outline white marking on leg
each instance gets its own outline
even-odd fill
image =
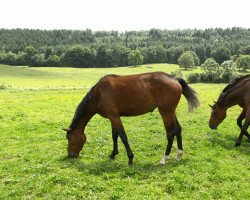
[[[169,155],[165,155],[161,160],[159,163],[159,164],[163,165],[167,164],[167,162],[169,159]]]
[[[184,154],[183,150],[178,149],[176,157],[176,161],[179,161],[183,155]]]

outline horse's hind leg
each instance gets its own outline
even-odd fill
[[[240,146],[244,133],[246,136],[246,133],[249,135],[247,132],[247,130],[250,124],[250,109],[247,109],[246,112],[245,117],[246,115],[246,118],[244,124],[242,125],[240,134],[237,140],[236,141],[235,146],[237,146],[235,147]]]
[[[134,155],[133,155],[132,151],[128,142],[127,136],[124,129],[121,121],[119,117],[112,117],[110,119],[112,126],[112,135],[114,144],[112,153],[111,153],[110,157],[113,158],[118,154],[118,147],[117,143],[118,135],[119,135],[126,149],[127,153],[129,159],[128,164],[131,165],[133,164],[133,159]]]
[[[240,128],[241,130],[242,126],[242,122],[244,118],[245,120],[246,114],[246,108],[243,108],[243,109],[237,120],[237,124]],[[248,132],[246,131],[245,130],[244,134],[248,139],[249,143],[250,141],[250,136]]]
[[[180,160],[183,154],[182,138],[181,131],[181,127],[177,119],[176,120],[177,124],[176,133],[177,143],[178,149],[176,159],[178,161]]]
[[[163,120],[166,131],[168,143],[166,149],[165,154],[161,161],[158,163],[162,164],[166,164],[169,158],[173,142],[175,136],[177,136],[177,139],[178,151],[176,159],[179,160],[180,158],[183,154],[182,141],[181,132],[181,128],[178,122],[174,113],[170,114],[167,113],[160,110],[161,115]]]
[[[110,153],[110,158],[113,159],[114,159],[117,154],[118,156],[119,151],[118,153],[118,141],[117,143],[118,138],[118,134],[117,130],[112,127],[112,133],[113,145],[113,149],[111,155]]]

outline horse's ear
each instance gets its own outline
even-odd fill
[[[61,130],[67,131],[65,132],[69,132],[73,129],[69,128],[64,128]]]

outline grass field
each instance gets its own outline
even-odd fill
[[[67,143],[64,132],[60,129],[67,127],[70,123],[77,105],[92,85],[104,75],[109,73],[122,74],[130,74],[151,71],[164,71],[169,73],[179,68],[175,65],[155,64],[155,65],[132,68],[84,69],[60,68],[36,68],[12,67],[0,65],[0,85],[5,86],[0,91],[0,135],[1,139],[0,152],[0,199],[250,199],[250,164],[250,143],[244,138],[242,144],[239,148],[234,148],[234,143],[239,133],[239,129],[236,124],[236,120],[240,112],[240,107],[234,107],[228,111],[228,116],[216,131],[208,129],[208,120],[211,112],[208,104],[217,99],[225,84],[195,84],[191,85],[199,94],[202,104],[194,113],[187,114],[187,104],[185,98],[182,98],[177,110],[177,116],[182,127],[184,151],[183,159],[178,163],[174,159],[177,150],[175,142],[172,150],[171,159],[166,166],[157,165],[165,152],[166,142],[165,133],[162,122],[157,110],[151,113],[136,117],[122,118],[133,151],[135,155],[133,166],[128,166],[126,153],[123,145],[119,139],[119,154],[116,159],[111,161],[108,156],[112,149],[112,143],[110,122],[106,119],[96,116],[91,120],[86,130],[87,141],[79,159],[67,159],[66,154]],[[191,71],[183,71],[185,76]]]

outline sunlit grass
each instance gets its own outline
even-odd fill
[[[174,159],[176,152],[176,143],[174,143],[171,159],[166,167],[157,165],[164,153],[166,145],[165,132],[161,118],[157,111],[136,117],[123,117],[122,121],[127,132],[130,144],[135,155],[134,166],[128,166],[126,153],[123,145],[119,139],[119,154],[114,161],[109,160],[108,156],[112,149],[112,143],[110,122],[97,115],[90,122],[86,129],[87,141],[79,159],[67,159],[66,154],[66,144],[65,133],[60,129],[67,127],[70,123],[77,105],[93,84],[102,76],[109,73],[122,74],[129,74],[150,71],[163,71],[170,72],[180,68],[175,65],[160,64],[156,65],[131,68],[89,69],[55,68],[32,68],[27,72],[19,71],[27,68],[11,68],[0,66],[0,70],[4,68],[5,72],[0,71],[0,82],[6,85],[10,83],[12,87],[0,91],[0,135],[1,139],[0,152],[0,199],[246,199],[250,198],[249,184],[250,180],[249,173],[250,148],[245,137],[240,148],[234,148],[234,143],[239,133],[239,129],[236,124],[236,119],[240,112],[240,107],[231,108],[228,112],[228,116],[215,132],[207,127],[210,111],[208,104],[212,104],[212,100],[217,98],[225,84],[195,84],[191,85],[199,94],[202,104],[194,113],[187,114],[188,106],[183,96],[177,110],[177,116],[182,127],[184,151],[183,159],[178,163]],[[80,84],[73,90],[75,82]]]

